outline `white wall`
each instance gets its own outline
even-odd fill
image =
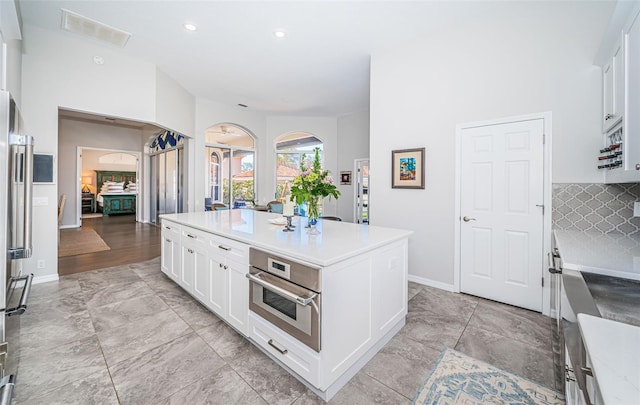
[[[61,116],[59,123],[58,158],[58,192],[67,196],[62,219],[62,226],[66,226],[78,224],[81,214],[77,208],[79,180],[77,174],[77,147],[84,147],[136,152],[142,152],[141,139],[142,133],[140,129],[66,118]],[[94,185],[96,185],[94,172]],[[85,162],[83,158],[83,167]]]
[[[600,69],[591,64],[614,3],[566,2],[508,3],[471,25],[456,27],[372,56],[371,79],[371,178],[373,214],[372,224],[410,229],[414,231],[409,248],[409,270],[412,275],[445,285],[453,285],[454,219],[455,124],[551,110],[553,114],[553,182],[603,182],[594,160],[601,145],[600,125],[601,97]],[[390,150],[426,147],[426,190],[391,189]]]
[[[151,123],[159,122],[178,123],[187,127],[194,114],[190,113],[188,117],[180,118],[175,114],[187,114],[182,110],[172,110],[171,115],[166,117],[156,115],[167,113],[166,106],[156,108],[156,94],[164,94],[165,99],[172,99],[172,92],[176,93],[174,99],[183,100],[188,97],[165,80],[157,78],[157,67],[140,59],[124,55],[116,48],[102,45],[96,41],[89,41],[70,33],[44,30],[25,24],[23,32],[22,89],[22,110],[26,132],[36,137],[35,153],[58,153],[58,108],[81,111]],[[49,205],[34,207],[34,221],[42,231],[35,233],[33,241],[34,257],[25,262],[25,270],[32,272],[38,277],[57,275],[57,245],[49,242],[57,239],[57,215],[58,185],[41,185],[34,189],[34,197],[46,197]],[[97,66],[93,61],[95,55],[103,56],[105,63]],[[45,269],[37,269],[35,265],[38,259],[45,260]],[[160,92],[155,88],[160,84]]]
[[[337,152],[338,170],[332,173],[341,195],[337,202],[337,210],[336,215],[342,218],[343,221],[353,222],[355,220],[354,215],[354,208],[355,180],[356,174],[354,171],[354,159],[361,159],[369,157],[369,111],[368,111],[343,116],[338,118],[338,145]],[[352,185],[340,185],[340,171],[352,171]]]
[[[157,124],[190,137],[194,136],[195,97],[189,93],[170,77],[159,69],[156,69],[156,111],[155,115]]]

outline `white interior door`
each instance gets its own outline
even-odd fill
[[[537,311],[542,311],[543,244],[544,152],[543,137],[544,119],[536,119],[500,124],[461,129],[460,256],[460,288],[463,292]]]

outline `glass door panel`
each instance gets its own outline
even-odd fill
[[[356,223],[369,224],[369,159],[358,159],[355,161],[356,171],[356,200],[355,215]]]

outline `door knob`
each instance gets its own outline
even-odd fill
[[[467,222],[471,221],[475,221],[477,219],[466,216],[464,216],[463,219],[463,221]]]

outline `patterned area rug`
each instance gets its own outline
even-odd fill
[[[72,256],[101,251],[110,250],[110,248],[102,238],[91,228],[79,228],[81,229],[60,230],[60,240],[58,250],[58,256],[61,257]]]
[[[545,387],[534,382],[507,372],[451,349],[445,349],[431,372],[413,400],[413,404],[434,404],[449,405],[458,404],[462,405],[479,404],[565,404],[564,398],[560,393]]]

